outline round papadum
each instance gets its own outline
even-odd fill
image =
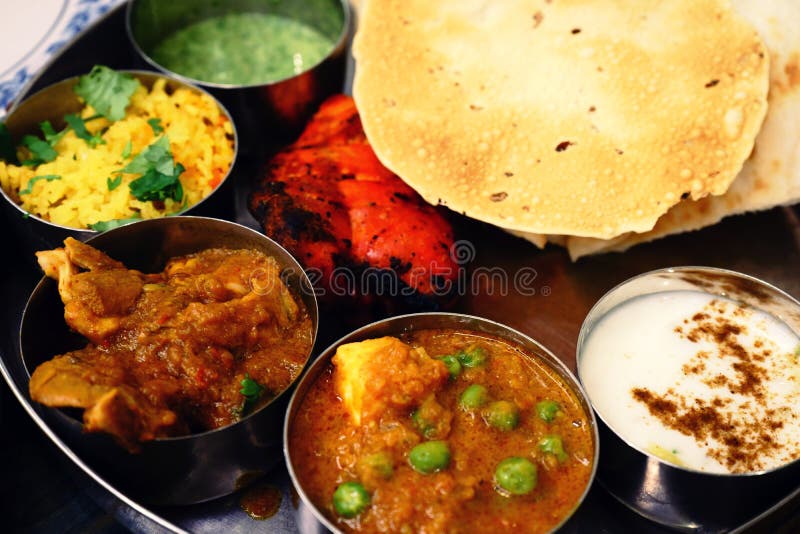
[[[723,0],[438,0],[370,0],[364,4],[354,50],[357,64],[353,92],[370,142],[381,161],[432,203],[441,203],[467,215],[516,231],[610,238],[629,231],[647,232],[664,212],[683,199],[724,194],[750,152],[767,109],[768,54],[757,32]]]
[[[721,196],[710,196],[697,201],[682,201],[660,218],[652,230],[643,234],[630,233],[612,240],[571,237],[565,243],[573,259],[590,254],[608,251],[622,251],[634,245],[672,234],[694,230],[716,223],[726,216],[769,208],[800,201],[800,31],[800,4],[795,0],[733,0],[734,9],[754,25],[766,43],[770,56],[770,86],[767,115],[756,139],[754,151],[726,193]],[[525,234],[525,238],[534,238],[539,245],[543,236],[532,236]]]

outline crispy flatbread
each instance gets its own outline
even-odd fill
[[[800,201],[800,30],[800,3],[793,0],[775,0],[768,2],[756,0],[733,0],[734,7],[754,25],[766,43],[771,57],[769,102],[767,116],[755,143],[755,149],[726,194],[719,197],[707,197],[698,201],[683,201],[659,219],[653,230],[642,234],[627,234],[611,240],[603,240],[574,237],[568,238],[566,244],[573,259],[589,254],[607,251],[622,251],[634,245],[671,234],[698,229],[715,223],[727,216]],[[544,236],[522,235],[542,247]]]
[[[357,65],[353,90],[368,138],[379,158],[430,202],[444,204],[455,210],[514,231],[610,238],[628,232],[645,232],[683,196],[695,199],[725,193],[747,157],[766,112],[769,56],[756,31],[723,0],[440,0],[370,0],[361,6],[360,27],[353,47]]]

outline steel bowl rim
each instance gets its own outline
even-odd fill
[[[261,83],[245,84],[234,84],[204,81],[177,73],[155,61],[149,54],[144,51],[134,36],[132,20],[134,5],[138,0],[128,0],[125,10],[125,27],[128,39],[137,54],[149,65],[158,71],[182,81],[188,84],[201,86],[218,90],[243,90],[277,86],[290,80],[306,75],[345,49],[348,40],[353,19],[352,8],[347,0],[339,0],[343,13],[342,28],[338,37],[334,44],[325,56],[316,63],[310,66],[299,73],[276,80]]]
[[[541,350],[552,360],[544,363],[549,367],[557,366],[556,372],[563,372],[560,378],[566,377],[572,390],[588,409],[583,409],[590,425],[594,447],[591,471],[583,492],[569,511],[551,531],[557,531],[572,517],[585,500],[595,480],[599,461],[600,449],[599,430],[593,407],[585,390],[575,374],[562,361],[540,342],[530,336],[502,323],[483,317],[467,314],[451,312],[420,312],[394,316],[369,323],[339,338],[323,350],[308,366],[291,396],[285,413],[282,438],[285,464],[293,487],[297,492],[303,503],[309,507],[317,521],[323,524],[330,531],[338,534],[342,532],[325,517],[309,497],[298,480],[293,466],[289,444],[289,434],[294,412],[298,409],[294,406],[304,400],[306,393],[302,393],[304,398],[299,398],[306,382],[318,379],[317,367],[327,365],[338,347],[342,344],[373,328],[394,322],[414,319],[420,317],[437,317],[468,320],[486,324],[517,336]],[[518,343],[500,334],[493,334],[513,344]]]
[[[183,220],[206,221],[237,227],[239,231],[245,230],[260,239],[266,240],[276,247],[284,256],[283,260],[289,260],[290,265],[281,265],[282,269],[288,267],[295,269],[301,283],[309,288],[313,309],[308,310],[309,315],[316,318],[312,323],[311,345],[302,368],[308,368],[312,358],[319,328],[319,311],[317,299],[308,275],[296,259],[281,245],[268,236],[249,227],[235,222],[210,217],[182,215],[166,218],[147,219],[131,223],[122,227],[118,227],[96,235],[85,242],[88,244],[103,235],[107,240],[108,234],[122,228],[133,225],[151,224],[177,224]],[[179,436],[157,438],[144,442],[155,444],[185,441],[203,438],[225,431],[245,422],[252,417],[273,405],[300,382],[304,374],[302,370],[290,384],[271,399],[244,417],[230,424],[221,427]],[[23,309],[18,340],[23,366],[30,380],[31,371],[28,366],[23,355],[22,332],[21,324],[24,324],[33,295],[37,293],[44,284],[52,282],[47,276],[42,276],[29,297]],[[75,420],[76,424],[83,424],[79,421]]]
[[[629,284],[644,278],[668,273],[695,272],[699,271],[714,274],[722,274],[739,278],[755,283],[786,299],[800,311],[800,302],[790,294],[774,285],[754,276],[724,268],[695,265],[681,265],[683,266],[666,267],[650,270],[626,279],[612,287],[599,298],[586,315],[580,329],[576,347],[576,374],[583,387],[580,362],[582,358],[581,349],[593,328],[602,315],[598,309],[619,290]],[[730,480],[761,477],[782,470],[800,462],[800,456],[793,460],[770,469],[758,471],[739,473],[725,473],[709,472],[675,465],[634,445],[611,425],[595,407],[587,390],[587,398],[598,419],[618,438],[634,451],[654,460],[663,466],[683,472],[700,476],[725,480]],[[642,295],[636,295],[623,302],[627,302]]]
[[[208,91],[187,80],[161,72],[137,69],[114,69],[115,71],[130,74],[139,79],[139,76],[159,78],[175,83],[210,97],[228,119],[232,127],[234,150],[232,159],[228,169],[220,183],[207,195],[195,204],[185,209],[189,211],[201,206],[223,187],[230,177],[238,158],[240,141],[237,127],[232,115],[222,102]],[[81,228],[66,226],[49,221],[33,213],[26,211],[11,198],[4,188],[0,187],[0,193],[7,203],[19,212],[25,219],[32,219],[54,229],[67,232],[78,232],[88,236],[98,235],[102,232],[88,228]],[[63,85],[76,84],[81,75],[65,78],[44,87],[31,94],[27,94],[23,100],[17,100],[2,121],[7,122],[15,113],[31,99]],[[181,216],[183,212],[173,215],[165,215],[157,218]]]

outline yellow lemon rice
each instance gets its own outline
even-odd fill
[[[152,218],[172,214],[197,203],[211,193],[221,182],[228,171],[234,157],[233,126],[211,96],[188,89],[181,88],[169,93],[165,89],[165,79],[157,79],[150,91],[141,84],[132,97],[124,119],[112,123],[104,118],[90,120],[85,124],[91,135],[106,128],[102,136],[105,143],[92,148],[71,129],[53,146],[59,155],[52,161],[35,167],[17,166],[0,161],[0,187],[25,210],[53,223],[76,228],[86,228],[97,222],[135,217]],[[184,191],[184,199],[179,202],[171,199],[155,202],[138,200],[131,195],[128,184],[142,175],[123,173],[120,185],[110,191],[107,180],[118,176],[115,172],[126,166],[132,158],[165,133],[168,137],[175,164],[181,163],[186,169],[179,178]],[[57,175],[60,179],[34,181],[30,193],[19,194],[29,186],[31,177]],[[158,118],[164,131],[156,135],[148,120]],[[80,114],[84,119],[96,115],[88,104]],[[19,147],[18,157],[21,162],[28,158],[27,148]],[[130,141],[130,156],[122,157]]]

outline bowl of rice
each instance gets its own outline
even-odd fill
[[[226,202],[231,205],[230,186],[225,187],[236,159],[238,144],[236,129],[228,111],[210,94],[182,81],[147,71],[117,71],[96,65],[90,73],[58,82],[32,95],[11,111],[4,124],[0,124],[0,186],[13,225],[22,227],[21,233],[31,247],[54,246],[70,235],[83,240],[94,234],[135,221],[181,214],[223,215]]]

